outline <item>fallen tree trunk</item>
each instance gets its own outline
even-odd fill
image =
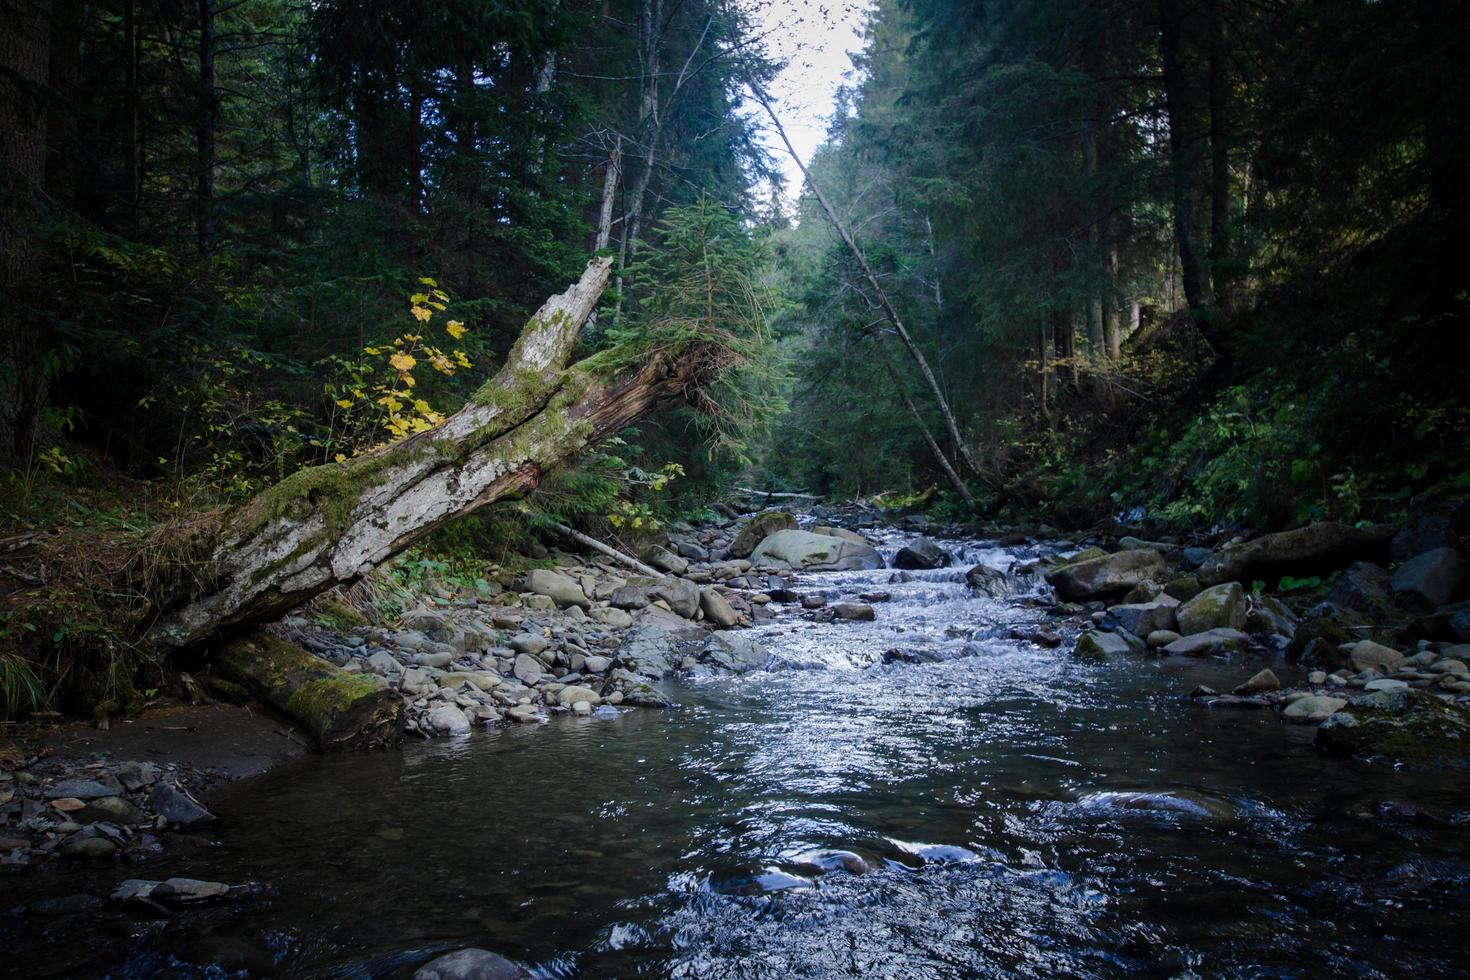
[[[353,582],[436,529],[487,504],[533,490],[545,472],[663,404],[696,396],[701,385],[731,361],[727,350],[696,344],[675,355],[655,352],[639,367],[615,371],[616,358],[595,356],[568,368],[565,364],[582,327],[608,282],[611,259],[592,260],[577,284],[548,300],[529,322],[500,369],[460,411],[436,427],[348,461],[301,470],[231,513],[208,549],[210,560],[190,587],[163,601],[146,639],[167,650],[194,647],[273,619],[335,585]]]
[[[552,522],[550,526],[563,535],[616,561],[642,574],[658,578],[664,574],[650,566],[592,537],[563,524]]]
[[[324,752],[385,747],[396,743],[404,726],[404,701],[375,675],[347,673],[300,648],[257,630],[228,642],[214,658],[214,670],[226,680],[233,682],[304,726]]]

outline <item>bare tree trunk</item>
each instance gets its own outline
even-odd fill
[[[599,217],[593,252],[601,252],[607,248],[611,239],[611,230],[617,190],[621,175],[621,134],[617,134],[607,163],[604,169]]]
[[[1229,262],[1231,243],[1231,184],[1228,135],[1229,67],[1218,0],[1208,0],[1207,23],[1209,34],[1208,62],[1209,82],[1209,120],[1211,163],[1210,182],[1211,228],[1209,255],[1213,291],[1221,308],[1227,312],[1233,308],[1233,292]]]
[[[885,352],[882,356],[884,363],[895,389],[939,466],[949,479],[952,485],[971,511],[975,508],[974,498],[933,436],[914,403],[905,390],[901,379],[891,359]]]
[[[209,563],[197,582],[180,595],[165,597],[147,640],[161,648],[187,648],[274,618],[333,586],[354,581],[433,531],[481,506],[533,490],[546,471],[659,406],[680,398],[697,398],[701,385],[730,362],[727,351],[697,344],[676,357],[656,353],[643,367],[611,378],[593,366],[565,365],[582,326],[609,281],[611,258],[594,258],[577,284],[548,300],[529,322],[498,373],[460,411],[436,427],[347,462],[302,470],[231,513],[209,547]]]
[[[214,193],[216,158],[215,133],[215,115],[216,109],[214,15],[213,0],[199,0],[198,7],[200,19],[198,45],[199,73],[199,103],[196,121],[197,167],[197,245],[200,252],[207,251],[214,237]]]
[[[791,142],[764,90],[752,79],[747,79],[747,85],[772,121],[789,154],[796,163],[830,221],[861,268],[885,315],[916,364],[939,409],[952,444],[972,472],[980,476],[980,471],[970,454],[961,436],[953,413],[928,362],[905,327],[863,253],[821,189],[815,182]]]
[[[123,132],[122,136],[124,189],[123,200],[127,209],[126,225],[134,234],[137,230],[141,180],[138,74],[140,48],[141,44],[136,26],[136,0],[123,0],[123,22],[125,54]]]

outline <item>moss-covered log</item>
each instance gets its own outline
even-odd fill
[[[605,366],[619,361],[608,357],[567,367],[569,355],[608,281],[611,260],[599,257],[590,264],[577,284],[548,300],[531,319],[499,370],[462,409],[438,426],[345,463],[306,468],[257,497],[230,516],[212,548],[206,571],[184,592],[163,602],[147,639],[162,648],[190,648],[271,620],[336,584],[353,582],[434,530],[489,503],[523,494],[536,486],[543,473],[665,403],[681,398],[697,398],[701,385],[727,362],[724,351],[696,344],[676,354],[653,352],[638,365],[615,371]]]
[[[214,669],[227,680],[244,687],[250,693],[295,720],[312,735],[323,752],[386,747],[397,742],[404,725],[404,701],[376,675],[348,673],[294,645],[256,630],[225,643],[214,660]]]

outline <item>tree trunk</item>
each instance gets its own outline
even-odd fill
[[[125,227],[136,236],[141,182],[138,75],[140,46],[136,22],[136,0],[123,0],[123,24],[125,53],[124,86],[124,107],[122,123],[123,180],[125,184],[122,197],[126,209]]]
[[[25,460],[30,454],[48,384],[40,364],[42,336],[37,317],[20,295],[36,271],[37,250],[35,238],[38,204],[45,181],[48,132],[48,84],[50,76],[51,0],[20,0],[17,5],[6,4],[7,21],[0,33],[0,460]]]
[[[214,236],[214,193],[216,158],[215,135],[215,49],[213,0],[198,0],[200,22],[198,44],[199,74],[199,103],[196,121],[197,167],[197,245],[200,252],[207,251]]]
[[[1160,38],[1166,107],[1169,123],[1170,164],[1173,189],[1174,231],[1186,301],[1197,327],[1218,356],[1224,357],[1228,354],[1214,317],[1214,297],[1210,284],[1198,203],[1204,186],[1203,158],[1208,149],[1199,93],[1187,44],[1194,24],[1180,6],[1192,0],[1159,0]]]
[[[599,253],[607,248],[611,239],[612,220],[621,167],[621,134],[617,134],[615,138],[608,162],[605,166],[598,225],[593,250]]]
[[[548,300],[529,322],[498,373],[473,396],[470,403],[439,426],[349,461],[302,470],[231,513],[205,550],[210,558],[189,590],[163,599],[147,640],[161,648],[188,648],[277,617],[332,586],[355,581],[434,530],[489,503],[530,491],[548,470],[665,403],[696,396],[703,383],[731,362],[729,353],[711,345],[693,345],[677,356],[658,352],[642,368],[611,376],[591,362],[565,366],[582,326],[607,284],[612,259],[594,258],[577,284]]]
[[[1230,264],[1231,232],[1231,181],[1229,167],[1228,121],[1229,67],[1218,0],[1209,0],[1207,14],[1209,37],[1208,61],[1209,81],[1209,134],[1211,157],[1210,183],[1211,225],[1209,256],[1213,292],[1220,307],[1227,312],[1234,307]]]
[[[863,253],[821,189],[815,182],[789,139],[764,90],[752,79],[748,79],[747,84],[755,98],[769,116],[787,150],[850,253],[858,263],[884,314],[914,361],[940,412],[952,444],[973,474],[980,475],[980,471],[970,454],[960,434],[955,417],[928,362],[905,327]]]
[[[54,0],[49,49],[50,63],[50,93],[45,181],[48,195],[57,201],[69,203],[73,201],[77,176],[74,161],[78,132],[76,93],[81,67],[82,19],[82,0]]]
[[[222,678],[245,688],[249,693],[282,712],[307,729],[323,752],[386,747],[398,741],[404,725],[404,700],[376,675],[346,672],[296,646],[257,630],[228,642],[216,655],[211,666]]]

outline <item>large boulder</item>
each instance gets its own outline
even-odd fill
[[[1324,721],[1317,731],[1315,743],[1322,752],[1337,756],[1379,757],[1417,768],[1453,767],[1464,768],[1470,765],[1470,711],[1418,689],[1382,690],[1362,697]]]
[[[1287,573],[1360,557],[1375,557],[1385,550],[1394,530],[1391,526],[1354,527],[1334,522],[1323,522],[1296,529],[1262,536],[1252,540],[1231,545],[1211,555],[1199,568],[1198,575],[1202,584],[1209,585],[1230,581],[1247,581],[1270,574]]]
[[[535,569],[528,573],[525,580],[526,591],[551,598],[560,609],[576,606],[586,609],[590,608],[591,603],[578,583],[567,575],[548,569]]]
[[[700,607],[703,611],[705,621],[719,628],[729,628],[735,626],[739,623],[738,615],[727,599],[718,591],[712,588],[706,588],[700,592]]]
[[[686,650],[693,650],[703,643],[708,633],[684,619],[655,607],[649,607],[639,612],[632,627],[624,637],[618,650],[616,664],[630,673],[650,678],[661,678],[672,672]]]
[[[1344,570],[1324,599],[1341,607],[1372,615],[1380,615],[1391,609],[1388,571],[1371,562],[1359,561],[1351,564]]]
[[[1178,630],[1184,637],[1220,628],[1239,630],[1244,627],[1248,609],[1244,591],[1239,583],[1229,582],[1208,588],[1181,605],[1177,609]]]
[[[755,566],[768,565],[796,570],[813,571],[838,571],[879,569],[884,567],[883,558],[871,546],[859,544],[840,538],[797,530],[781,530],[767,536],[749,557]]]
[[[1426,614],[1449,602],[1464,579],[1464,556],[1458,551],[1451,548],[1437,548],[1419,555],[1400,566],[1391,576],[1390,585],[1394,600],[1402,607],[1416,614]]]
[[[843,528],[832,526],[818,525],[810,528],[812,533],[836,537],[861,545],[872,546],[872,542],[857,532]]]
[[[1299,619],[1284,603],[1270,596],[1256,595],[1251,598],[1245,621],[1244,630],[1252,635],[1268,637],[1280,637],[1289,642],[1293,638],[1299,625]]]
[[[778,510],[761,511],[749,519],[735,536],[728,549],[731,558],[747,558],[770,535],[778,531],[795,529],[797,525],[795,518],[787,512]]]
[[[677,575],[682,575],[688,570],[689,560],[658,544],[651,544],[641,551],[640,556],[642,561],[658,570]]]
[[[1080,601],[1102,596],[1123,594],[1146,579],[1160,579],[1166,571],[1165,561],[1159,553],[1151,550],[1132,550],[1071,562],[1049,570],[1045,575],[1046,580],[1064,601]]]
[[[670,577],[664,579],[649,589],[648,594],[650,600],[663,600],[673,612],[686,619],[693,619],[699,610],[701,595],[698,586],[685,579]]]
[[[1353,668],[1358,671],[1373,669],[1385,674],[1396,672],[1402,665],[1405,658],[1399,651],[1370,640],[1365,639],[1351,645],[1347,650]]]
[[[1470,498],[1454,497],[1415,503],[1408,518],[1390,542],[1390,559],[1395,562],[1404,562],[1426,552],[1441,548],[1455,548],[1463,551],[1470,546]]]
[[[893,561],[893,567],[901,569],[916,570],[930,570],[948,566],[952,560],[952,556],[927,537],[920,537],[899,549]]]

